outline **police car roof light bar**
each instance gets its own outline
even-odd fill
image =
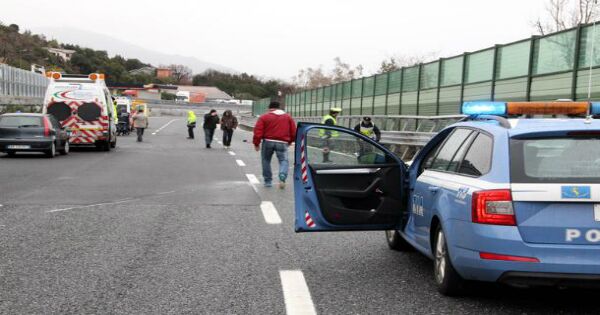
[[[476,101],[474,102],[465,102],[461,108],[462,113],[469,116],[488,115],[506,116],[511,115],[577,115],[600,114],[600,102],[596,103],[584,102],[562,101],[540,102],[504,102],[482,101]]]

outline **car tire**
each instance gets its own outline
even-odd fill
[[[62,155],[68,155],[70,150],[70,145],[68,140],[64,142],[63,149],[58,152]]]
[[[404,239],[400,233],[396,230],[387,230],[385,231],[386,239],[387,243],[390,249],[398,251],[413,251],[414,247]]]
[[[438,227],[435,233],[435,240],[433,248],[434,260],[434,278],[439,292],[447,296],[454,296],[459,295],[462,293],[464,286],[464,281],[454,268],[451,262],[446,240],[445,234],[441,226]]]
[[[7,151],[6,154],[10,157],[14,157],[16,154],[16,152],[14,151]]]
[[[56,143],[54,142],[51,143],[51,148],[49,150],[45,151],[45,154],[47,158],[54,158],[56,154]]]

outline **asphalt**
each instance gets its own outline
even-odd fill
[[[476,314],[599,313],[598,291],[566,289],[516,289],[490,284],[471,284],[464,297],[455,298],[443,297],[435,291],[431,261],[417,253],[399,253],[388,249],[382,232],[359,232],[295,234],[293,230],[293,197],[291,185],[284,190],[250,185],[245,174],[261,175],[259,157],[250,144],[251,133],[236,130],[230,156],[218,143],[205,150],[201,130],[196,129],[196,140],[186,140],[185,122],[180,118],[153,136],[154,131],[174,118],[152,118],[143,143],[136,143],[133,135],[119,138],[118,149],[108,153],[82,149],[51,159],[35,155],[0,158],[0,314],[285,314],[286,307],[279,275],[279,270],[302,270],[318,314]],[[283,224],[266,224],[260,209],[260,201],[273,201]],[[236,159],[243,160],[246,166],[238,166]]]

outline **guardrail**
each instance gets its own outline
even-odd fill
[[[4,64],[0,64],[0,105],[41,105],[48,85],[48,79],[42,75],[21,69],[15,68]]]
[[[402,159],[406,161],[412,159],[415,154],[438,132],[447,126],[456,122],[464,118],[464,115],[430,116],[403,116],[399,115],[393,116],[374,115],[370,116],[375,124],[379,127],[382,132],[381,144],[383,144]],[[338,116],[337,121],[338,125],[347,128],[352,129],[362,120],[362,116]],[[239,117],[243,128],[249,131],[253,129],[256,118],[249,115]],[[320,123],[323,117],[295,117],[296,121],[315,123]]]

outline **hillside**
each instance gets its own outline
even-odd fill
[[[60,26],[54,26],[50,27],[42,27],[34,28],[33,31],[38,33],[45,34],[47,38],[55,39],[61,42],[77,45],[94,49],[98,49],[107,51],[109,55],[119,55],[128,58],[137,58],[151,64],[156,65],[180,64],[191,68],[193,73],[202,73],[210,69],[228,73],[235,73],[235,70],[222,65],[209,62],[194,57],[163,53],[132,44],[114,37],[98,33],[75,28]]]
[[[158,81],[151,75],[131,75],[128,71],[150,65],[137,59],[127,59],[117,55],[111,58],[106,51],[90,49],[74,45],[62,44],[54,40],[47,40],[44,35],[33,34],[29,31],[20,32],[19,26],[14,24],[6,26],[0,23],[0,62],[16,67],[29,70],[32,63],[44,66],[48,70],[63,71],[69,73],[84,73],[101,72],[106,74],[108,84],[145,84]],[[45,47],[70,49],[76,51],[69,62],[48,52]]]
[[[49,40],[43,35],[34,34],[29,31],[21,31],[17,24],[5,25],[0,22],[0,62],[29,71],[31,63],[43,66],[48,70],[85,74],[98,72],[106,74],[107,85],[138,85],[152,83],[162,83],[177,84],[176,80],[172,78],[158,79],[152,74],[142,74],[132,75],[129,71],[151,65],[150,63],[134,58],[125,58],[120,55],[110,57],[107,51],[88,48],[70,44],[62,44],[55,40]],[[277,95],[278,91],[289,91],[293,89],[289,84],[276,80],[263,80],[245,73],[239,74],[234,74],[212,70],[207,70],[202,73],[186,79],[189,83],[193,79],[193,85],[201,85],[216,86],[229,94],[241,99],[258,99]],[[50,53],[45,47],[68,49],[75,51],[68,62]]]

